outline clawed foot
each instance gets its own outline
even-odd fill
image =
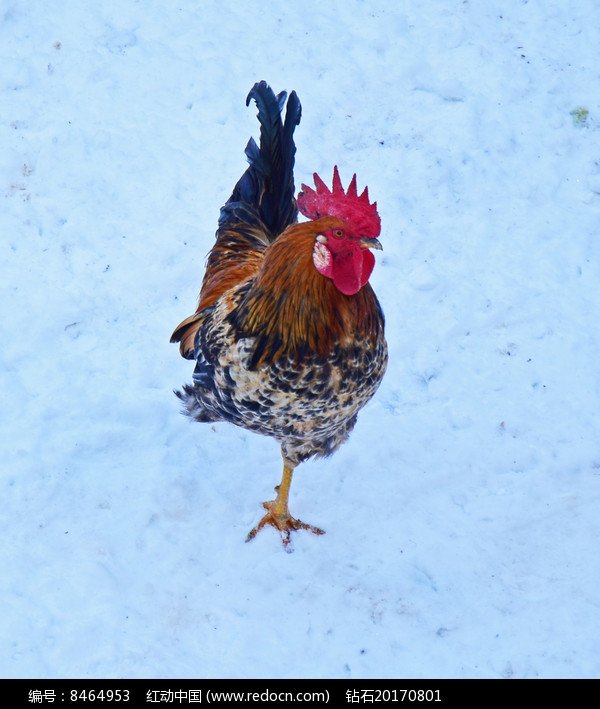
[[[263,502],[263,507],[267,509],[267,513],[260,521],[256,527],[251,530],[246,539],[246,542],[251,541],[264,526],[269,525],[278,529],[282,537],[283,545],[287,549],[290,542],[290,532],[295,530],[306,529],[314,534],[321,535],[325,533],[322,529],[302,522],[292,517],[287,510],[279,512],[275,509],[279,506],[276,501]]]

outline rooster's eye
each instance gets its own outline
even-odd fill
[[[333,235],[336,239],[340,239],[344,237],[344,231],[340,229],[337,229],[333,230]]]

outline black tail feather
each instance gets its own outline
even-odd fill
[[[272,239],[297,221],[297,208],[294,196],[295,189],[293,175],[295,148],[293,133],[301,118],[301,104],[294,90],[287,100],[285,122],[281,121],[281,114],[288,94],[284,91],[276,95],[264,80],[254,85],[247,97],[247,106],[253,98],[258,106],[258,118],[260,125],[260,148],[251,137],[245,150],[250,165],[236,185],[230,198],[221,211],[220,226],[237,221],[238,207],[243,206],[244,219],[248,218],[249,208],[262,223]]]

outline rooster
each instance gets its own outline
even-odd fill
[[[274,500],[262,504],[267,512],[247,536],[248,542],[267,524],[279,530],[285,547],[290,543],[290,531],[304,529],[319,535],[324,531],[290,516],[288,498],[294,468],[305,459],[331,455],[348,437],[355,424],[358,411],[372,398],[382,379],[388,362],[382,309],[368,280],[376,261],[371,249],[379,249],[380,220],[375,203],[370,203],[367,188],[358,195],[355,174],[345,192],[336,165],[331,189],[314,173],[315,190],[304,184],[296,202],[293,175],[295,148],[293,133],[301,118],[301,105],[295,92],[275,94],[263,80],[252,87],[245,104],[256,101],[260,126],[260,147],[251,137],[245,150],[249,165],[221,210],[215,243],[209,254],[196,312],[176,327],[170,342],[179,342],[182,357],[196,361],[192,384],[177,393],[189,418],[202,422],[226,421],[276,439],[281,445],[284,472]],[[297,223],[298,210],[311,221]],[[281,116],[287,98],[285,121]]]

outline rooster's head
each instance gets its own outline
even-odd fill
[[[314,173],[315,190],[303,184],[297,200],[299,211],[304,215],[315,221],[324,217],[335,217],[337,221],[333,226],[329,226],[317,235],[313,252],[314,265],[322,275],[332,279],[337,289],[345,295],[354,295],[367,283],[376,261],[370,249],[383,249],[377,238],[380,234],[381,224],[376,202],[370,204],[367,188],[358,196],[355,174],[345,192],[336,165],[333,175],[333,186],[331,191],[318,175]]]

